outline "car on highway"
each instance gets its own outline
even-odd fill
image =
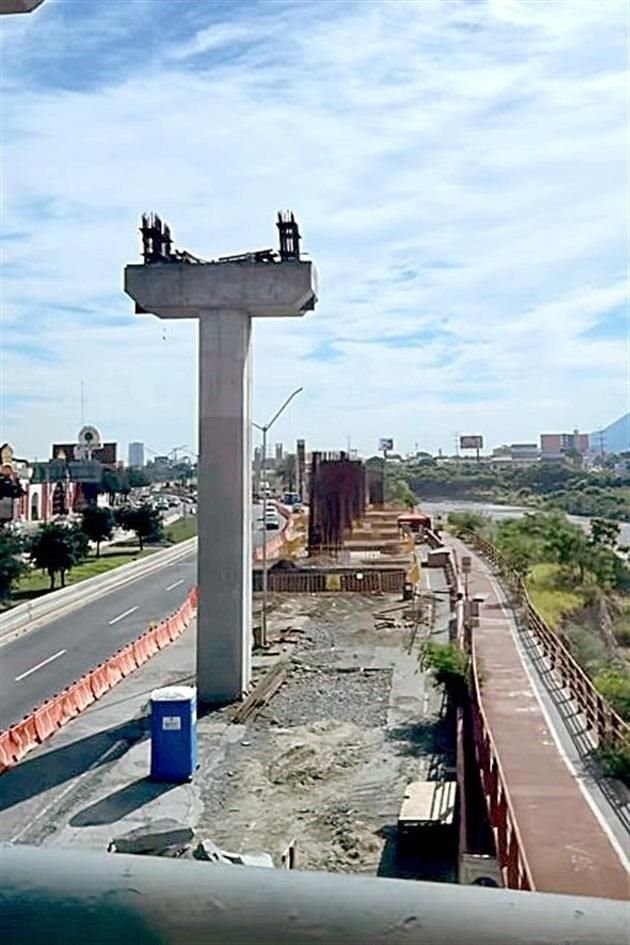
[[[275,509],[271,509],[273,510],[268,510],[265,519],[265,528],[269,530],[278,529],[280,528],[280,523],[278,514]]]

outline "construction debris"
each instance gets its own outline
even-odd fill
[[[285,681],[290,665],[287,660],[280,660],[267,672],[245,699],[236,711],[232,719],[233,723],[241,724],[255,717],[262,708],[267,704],[274,694],[278,691]]]
[[[107,848],[107,852],[134,854],[156,855],[160,856],[169,855],[181,855],[192,840],[194,836],[193,830],[189,827],[169,818],[164,818],[156,821],[146,827],[137,828],[112,840]]]

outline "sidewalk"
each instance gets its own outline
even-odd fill
[[[473,644],[481,678],[481,697],[485,714],[507,784],[510,799],[536,889],[548,892],[627,899],[630,889],[624,852],[628,847],[628,838],[621,844],[592,798],[584,769],[577,771],[543,701],[535,675],[522,648],[513,613],[489,565],[460,541],[453,538],[449,540],[461,561],[462,554],[470,555],[473,563],[469,586],[470,595],[482,595],[484,599],[478,628],[473,631]]]

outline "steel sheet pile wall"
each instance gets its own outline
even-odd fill
[[[368,500],[369,504],[376,508],[382,508],[384,504],[384,483],[383,468],[370,467],[367,471],[367,482]]]
[[[310,481],[308,553],[312,556],[323,553],[335,555],[342,546],[345,535],[355,522],[363,516],[366,506],[365,472],[363,464],[359,461],[348,459],[347,454],[325,454],[314,452],[312,456]]]

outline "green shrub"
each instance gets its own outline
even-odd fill
[[[456,702],[461,703],[467,697],[469,689],[469,661],[467,656],[456,644],[440,644],[428,642],[424,642],[421,647],[419,660],[421,671],[429,670],[433,673],[436,685],[443,685],[449,694]]]
[[[621,780],[630,787],[630,745],[627,741],[623,743],[608,743],[601,746],[598,750],[597,754],[606,775],[610,777],[617,778]]]
[[[469,531],[481,534],[487,530],[490,523],[486,517],[477,513],[471,511],[449,512],[447,519],[450,529],[456,536],[460,537],[464,532]]]
[[[624,721],[630,721],[630,673],[611,669],[603,671],[596,676],[593,681],[596,688]]]

